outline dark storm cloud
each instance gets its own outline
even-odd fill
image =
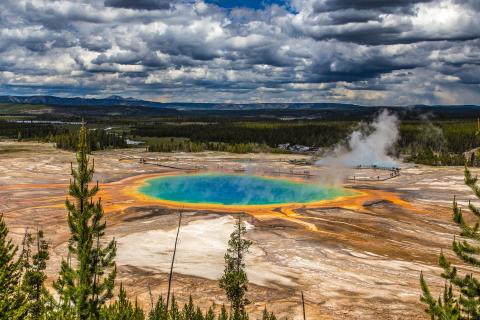
[[[380,21],[381,19],[379,16],[379,11],[373,10],[372,11],[368,10],[363,10],[359,11],[354,9],[348,9],[344,10],[334,11],[328,13],[328,17],[331,24],[334,25],[344,24],[351,23],[363,23],[371,21]]]
[[[99,52],[103,52],[111,48],[112,46],[111,42],[107,39],[104,37],[98,36],[94,37],[90,37],[86,36],[80,39],[80,43],[81,47],[82,47],[89,50]]]
[[[170,9],[173,1],[169,0],[105,0],[104,4],[106,6],[120,8],[136,9],[143,10],[163,10]]]
[[[348,30],[339,30],[331,29],[318,34],[316,33],[311,33],[311,36],[317,40],[326,40],[335,39],[341,41],[373,45],[384,44],[418,42],[414,39],[408,38],[399,39],[402,31],[402,26],[385,26],[373,24],[365,24],[355,28],[351,28]]]
[[[341,41],[349,42],[368,45],[382,45],[405,44],[424,42],[453,41],[466,41],[480,38],[480,30],[471,33],[457,34],[437,34],[433,35],[429,34],[416,34],[413,32],[405,32],[413,29],[409,28],[402,28],[402,26],[378,26],[365,24],[365,25],[343,31],[339,30],[333,30],[324,32],[319,34],[313,33],[309,34],[316,40],[329,40],[333,39]]]
[[[311,69],[310,81],[319,82],[330,82],[345,81],[350,83],[370,79],[375,78],[382,74],[387,74],[397,70],[404,70],[413,69],[422,65],[422,61],[412,61],[397,59],[384,55],[380,52],[369,52],[366,56],[358,58],[354,60],[349,57],[337,57],[330,60],[316,62]]]
[[[33,92],[43,94],[79,95],[85,94],[102,96],[111,94],[182,101],[271,101],[326,101],[357,102],[363,104],[472,103],[480,99],[480,23],[479,2],[475,0],[334,0],[291,0],[290,4],[268,1],[259,6],[255,3],[236,1],[234,6],[224,6],[196,0],[163,1],[159,0],[4,0],[0,22],[0,94]]]
[[[260,45],[253,45],[246,48],[238,48],[229,53],[226,57],[228,59],[237,61],[242,63],[244,65],[238,65],[241,67],[257,65],[267,65],[277,67],[291,67],[295,65],[295,61],[297,58],[295,52],[283,51],[281,47],[282,43],[272,41],[263,43]]]
[[[323,0],[319,0],[314,5],[314,10],[317,12],[321,12],[343,10],[353,9],[354,10],[377,10],[390,13],[395,12],[410,12],[413,5],[420,3],[424,3],[434,1],[432,0]]]
[[[469,65],[471,66],[466,66],[466,68],[456,73],[456,74],[460,79],[463,83],[470,84],[480,84],[480,65]]]
[[[164,37],[158,38],[156,42],[151,44],[153,48],[161,49],[164,53],[175,56],[186,56],[191,58],[195,60],[206,61],[212,60],[220,56],[219,52],[218,52],[213,48],[204,44],[206,43],[200,39],[194,37],[190,38],[190,37],[186,35],[181,35],[169,34]]]
[[[108,56],[107,55],[102,53],[103,54],[98,55],[93,61],[92,59],[92,63],[97,64],[109,63],[128,64],[135,64],[139,63],[141,59],[134,53],[132,52],[126,52],[124,53],[119,53],[114,55]]]

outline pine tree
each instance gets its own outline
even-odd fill
[[[224,304],[221,309],[220,314],[218,316],[218,320],[229,320],[229,318],[227,310]]]
[[[242,319],[246,318],[245,307],[249,302],[245,297],[247,291],[248,279],[245,270],[245,255],[248,251],[251,244],[251,241],[245,239],[246,228],[240,217],[236,223],[234,232],[231,235],[228,244],[229,246],[225,255],[225,266],[224,273],[220,281],[220,287],[225,290],[226,295],[231,304],[233,311],[233,319]]]
[[[423,294],[420,300],[427,305],[425,312],[431,315],[432,319],[452,320],[456,320],[460,319],[460,308],[458,302],[453,294],[453,289],[451,284],[445,284],[443,295],[436,300],[432,296],[423,276],[422,272],[420,276],[420,281]]]
[[[106,223],[102,222],[103,210],[100,198],[95,203],[93,199],[99,190],[98,183],[92,187],[88,186],[94,175],[94,164],[90,165],[90,160],[87,154],[87,128],[82,124],[79,135],[79,142],[76,156],[77,168],[70,171],[74,180],[70,182],[69,195],[76,200],[74,204],[68,198],[65,203],[68,210],[68,223],[71,235],[68,248],[69,259],[62,261],[59,279],[53,284],[58,293],[64,308],[72,310],[78,319],[98,319],[100,310],[107,300],[112,298],[116,273],[116,268],[114,260],[116,253],[116,243],[114,239],[105,246],[101,245],[100,240],[105,234]]]
[[[26,313],[27,309],[25,298],[21,289],[22,263],[22,259],[15,259],[15,255],[18,249],[18,247],[14,245],[11,239],[7,239],[8,233],[8,229],[3,219],[3,214],[0,214],[0,319],[12,320],[19,319],[23,319]]]
[[[183,319],[194,319],[195,317],[195,307],[193,303],[192,297],[190,295],[189,301],[188,303],[184,305],[183,312]]]
[[[148,319],[151,320],[167,320],[167,315],[165,301],[164,303],[163,297],[160,296],[157,302],[154,307],[150,311]]]
[[[46,288],[44,283],[47,277],[46,276],[45,271],[49,257],[48,251],[49,247],[47,242],[44,238],[43,231],[39,230],[36,236],[36,253],[31,257],[31,247],[33,243],[33,238],[30,233],[26,232],[23,243],[22,257],[24,272],[22,287],[26,297],[27,311],[26,319],[41,319],[53,309],[54,301],[52,297]]]
[[[442,252],[439,259],[439,265],[444,269],[441,275],[446,281],[444,291],[442,296],[435,300],[432,296],[422,273],[420,279],[423,294],[420,300],[428,305],[426,311],[433,319],[480,319],[480,281],[471,273],[467,274],[463,276],[459,274],[457,268],[451,264]],[[458,240],[454,237],[452,246],[455,253],[463,262],[474,267],[480,267],[480,210],[469,202],[469,209],[476,219],[476,223],[471,225],[465,221],[463,213],[454,197],[453,206],[453,221],[460,227],[462,240]],[[480,198],[480,189],[477,177],[473,177],[467,167],[464,168],[465,184],[471,188],[477,198]],[[452,287],[455,287],[459,293],[457,297],[454,296],[454,291]]]
[[[205,320],[205,319],[200,308],[197,305],[196,309],[193,319],[196,320]]]
[[[168,319],[171,320],[181,320],[182,318],[181,313],[180,311],[174,295],[173,294],[172,299],[171,306],[168,311]]]
[[[262,320],[276,320],[276,316],[272,313],[269,313],[266,307],[265,307],[263,312],[262,315]]]
[[[144,313],[142,309],[138,307],[137,301],[133,305],[128,298],[125,290],[121,283],[118,298],[114,303],[107,307],[103,308],[100,319],[105,320],[144,320],[145,318]]]
[[[210,307],[206,313],[204,317],[205,320],[215,320],[215,314],[213,310],[213,307]]]

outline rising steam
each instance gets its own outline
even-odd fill
[[[399,135],[398,125],[399,121],[396,115],[384,109],[373,122],[368,126],[372,130],[366,130],[364,126],[352,133],[349,137],[346,145],[337,145],[331,154],[316,162],[316,164],[327,166],[336,167],[375,166],[384,167],[394,167],[398,166],[398,162],[388,154],[398,139]]]

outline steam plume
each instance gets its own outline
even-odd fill
[[[387,110],[383,110],[378,116],[369,126],[374,130],[369,132],[361,128],[355,131],[349,136],[347,146],[343,145],[337,145],[331,155],[327,156],[316,162],[316,164],[334,167],[372,166],[373,165],[387,167],[393,167],[398,165],[398,162],[388,154],[392,147],[398,139],[399,135],[398,125],[399,121],[396,115],[391,113]]]

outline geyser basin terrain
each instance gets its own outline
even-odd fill
[[[267,205],[293,203],[307,203],[325,200],[331,200],[341,197],[354,195],[354,192],[343,188],[326,187],[319,184],[249,175],[223,174],[193,174],[189,175],[167,176],[149,179],[139,190],[142,194],[161,200],[186,203],[232,205]]]

